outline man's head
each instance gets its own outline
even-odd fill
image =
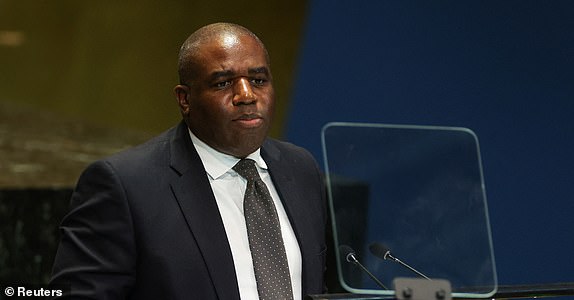
[[[179,68],[180,84],[175,87],[175,92],[181,112],[188,126],[197,137],[218,151],[238,157],[245,157],[260,147],[268,132],[272,119],[274,107],[274,92],[268,54],[263,44],[252,32],[238,25],[226,23],[217,23],[203,27],[192,34],[182,45],[179,56]]]

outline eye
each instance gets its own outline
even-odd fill
[[[263,85],[268,81],[265,79],[257,78],[253,78],[252,80],[251,78],[251,83],[254,85]]]
[[[218,82],[214,84],[214,87],[219,88],[224,88],[230,85],[231,83],[231,81],[221,81],[223,82]]]

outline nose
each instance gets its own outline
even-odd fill
[[[234,87],[234,91],[233,102],[234,105],[246,104],[250,104],[255,102],[256,98],[254,94],[250,83],[248,79],[241,77],[236,83]]]

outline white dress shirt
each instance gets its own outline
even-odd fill
[[[231,250],[241,299],[258,299],[258,293],[248,239],[243,207],[243,202],[247,181],[231,168],[241,159],[217,151],[206,144],[189,131],[194,146],[200,157],[208,176],[226,232],[227,237]],[[261,178],[267,186],[275,204],[280,223],[282,236],[284,241],[290,273],[293,292],[295,300],[300,300],[302,293],[301,281],[302,261],[298,243],[283,206],[269,174],[266,164],[260,154],[260,148],[246,157],[255,161]]]

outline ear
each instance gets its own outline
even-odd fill
[[[189,113],[190,107],[190,89],[188,86],[180,84],[175,87],[174,90],[176,98],[177,101],[180,108],[181,113],[185,116]]]

